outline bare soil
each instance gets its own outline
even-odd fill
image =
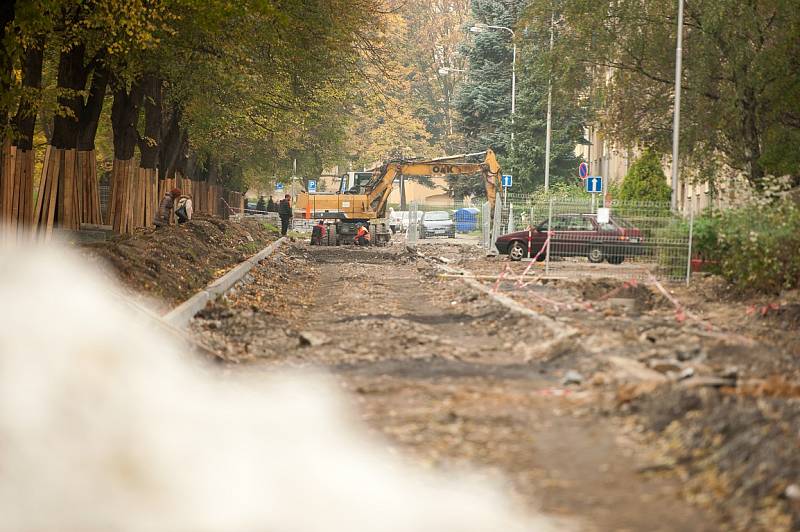
[[[534,280],[543,268],[533,266],[530,285],[522,287],[512,278],[496,284],[499,291],[541,314],[561,320],[578,330],[574,344],[538,358],[551,371],[579,370],[597,397],[595,407],[597,414],[624,415],[653,438],[653,445],[662,449],[662,469],[672,471],[684,480],[683,497],[722,515],[727,530],[800,530],[800,501],[789,495],[800,486],[800,335],[798,331],[798,295],[795,290],[773,299],[765,296],[744,298],[727,290],[720,278],[696,277],[690,286],[666,285],[669,295],[679,303],[679,309],[653,286],[627,283],[617,280],[580,279],[556,281]],[[484,275],[497,275],[507,267],[520,274],[527,264],[510,264],[503,257],[488,259],[472,251],[438,248],[436,253],[451,264]],[[629,358],[646,371],[654,370],[666,378],[661,382],[631,375],[610,362],[609,356]],[[521,345],[517,351],[524,356],[526,347]]]
[[[238,363],[268,371],[277,366],[311,366],[335,373],[368,424],[395,446],[429,467],[478,466],[509,479],[508,492],[528,506],[577,522],[585,530],[800,530],[800,350],[800,297],[795,291],[776,298],[732,296],[716,277],[697,277],[690,287],[666,285],[671,300],[652,286],[601,278],[538,279],[542,265],[533,265],[530,278],[518,283],[516,277],[528,264],[510,263],[504,258],[486,258],[477,247],[444,241],[420,246],[424,257],[397,244],[381,249],[309,247],[301,243],[280,250],[254,270],[225,297],[203,310],[192,324],[194,334],[229,368]],[[106,261],[127,287],[174,305],[277,237],[256,222],[237,224],[202,218],[187,226],[150,231],[83,248],[93,259]],[[553,342],[553,328],[514,313],[440,268],[460,269],[572,334]],[[508,268],[507,277],[498,282],[495,277]]]
[[[591,387],[561,385],[565,360],[576,360],[589,354],[577,343],[572,343],[562,355],[540,358],[525,351],[553,334],[458,282],[441,278],[431,263],[396,246],[380,249],[300,247],[281,250],[260,265],[246,282],[201,313],[193,323],[193,331],[225,361],[266,368],[278,366],[312,366],[334,372],[352,396],[365,421],[394,445],[429,467],[478,466],[489,475],[499,472],[509,480],[508,492],[532,508],[579,523],[582,530],[718,530],[720,525],[715,512],[702,511],[681,500],[681,479],[671,470],[664,471],[662,450],[648,442],[640,426],[597,408],[598,393]]]
[[[145,295],[161,303],[164,310],[181,302],[243,260],[259,251],[278,237],[273,229],[253,220],[231,222],[204,215],[198,215],[188,224],[137,230],[135,234],[116,236],[106,241],[82,244],[81,249],[90,259],[101,262],[120,281],[134,293]]]

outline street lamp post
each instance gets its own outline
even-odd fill
[[[488,25],[484,23],[477,23],[469,29],[474,33],[482,33],[490,29],[494,29],[506,31],[510,33],[512,37],[512,83],[511,106],[511,123],[512,127],[511,136],[511,151],[514,152],[514,122],[515,108],[516,86],[516,74],[515,70],[516,62],[517,48],[516,44],[513,40],[515,36],[515,32],[511,28],[503,26]]]
[[[547,117],[546,118],[546,135],[545,164],[544,185],[545,193],[549,192],[550,155],[551,151],[552,116],[552,76],[549,76],[548,81]],[[551,14],[550,41],[550,52],[552,57],[552,53],[554,42],[554,14]]]
[[[674,213],[677,209],[678,171],[679,141],[680,107],[681,87],[682,61],[682,35],[684,4],[684,0],[678,0],[679,4],[678,17],[676,52],[675,83],[674,107],[673,128],[672,166],[671,177],[672,190],[671,199],[671,208]]]

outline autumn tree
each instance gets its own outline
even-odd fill
[[[800,143],[800,118],[797,111],[800,100],[800,42],[797,38],[800,16],[795,4],[784,0],[741,2],[734,0],[702,0],[685,4],[681,149],[690,164],[698,165],[716,159],[743,173],[756,189],[763,187],[765,175],[790,175],[800,183],[800,164],[796,156]],[[556,86],[574,99],[591,98],[601,127],[613,139],[626,145],[647,144],[662,153],[669,153],[671,140],[677,3],[624,0],[610,4],[576,0],[548,1],[532,0],[529,15],[530,24],[544,24],[554,12],[563,29],[552,53]]]

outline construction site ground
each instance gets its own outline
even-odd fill
[[[509,263],[505,257],[486,258],[478,247],[463,242],[431,241],[411,252],[401,240],[383,248],[313,247],[299,241],[284,246],[254,269],[228,295],[202,310],[191,325],[193,336],[213,351],[228,371],[303,367],[331,372],[348,393],[367,425],[386,437],[387,444],[429,467],[474,466],[509,479],[508,492],[527,506],[595,530],[795,530],[800,526],[800,348],[797,294],[788,293],[779,298],[726,299],[719,280],[700,278],[690,287],[666,285],[670,299],[651,286],[606,279],[536,280],[538,264],[527,286],[511,275],[498,283],[496,277]],[[493,298],[495,290],[507,302],[517,311]],[[517,276],[527,264],[510,264]]]
[[[154,228],[139,229],[132,235],[116,235],[109,239],[81,244],[81,251],[91,260],[99,265],[127,288],[130,296],[145,298],[153,305],[164,311],[185,300],[243,260],[259,251],[279,236],[276,227],[255,219],[247,219],[234,223],[210,216],[200,214],[195,216],[191,223]]]

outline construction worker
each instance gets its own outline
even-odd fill
[[[192,219],[193,213],[193,204],[191,195],[181,195],[176,204],[175,213],[179,224],[185,223]]]
[[[362,246],[370,246],[370,235],[369,231],[366,226],[367,225],[360,225],[354,238],[355,245]]]
[[[173,210],[175,200],[182,195],[180,189],[175,188],[170,191],[165,193],[165,195],[162,199],[154,217],[153,224],[157,227],[161,227],[170,223],[170,217]]]
[[[312,227],[311,245],[322,245],[322,242],[326,235],[326,228],[322,220],[319,220],[313,228]]]
[[[279,202],[278,209],[278,213],[281,220],[281,235],[286,236],[292,215],[291,198],[290,194],[286,194],[284,198]]]

